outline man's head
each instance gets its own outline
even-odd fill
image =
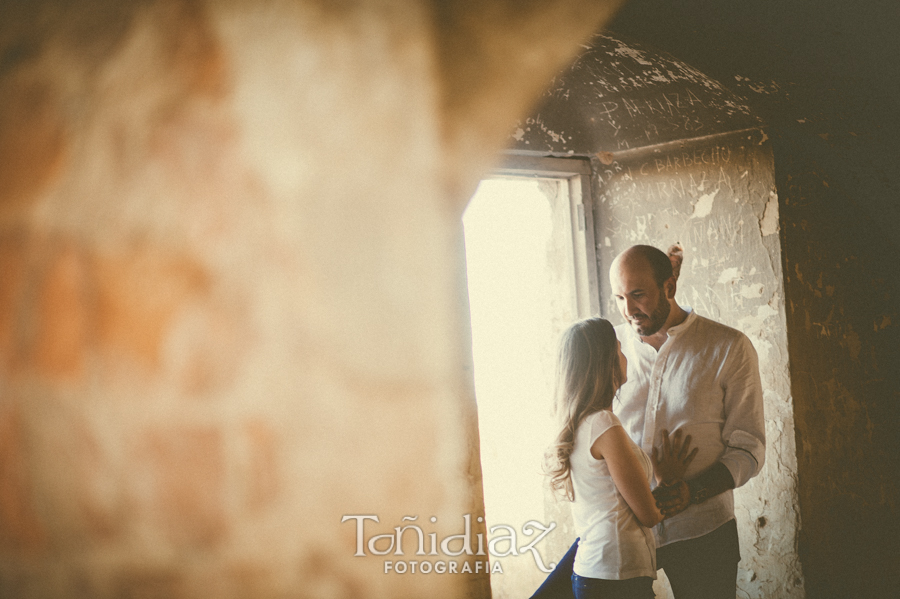
[[[617,256],[610,268],[610,281],[613,295],[622,315],[638,334],[645,337],[655,334],[665,325],[671,310],[670,300],[674,299],[676,284],[670,259],[665,253],[651,246],[637,245],[629,248]]]

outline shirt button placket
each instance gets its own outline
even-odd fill
[[[660,407],[662,382],[670,346],[670,339],[668,343],[664,343],[655,357],[651,373],[651,378],[648,393],[647,409],[645,421],[646,422],[643,439],[644,451],[651,455],[653,445],[656,442],[655,435],[657,427],[657,415]]]

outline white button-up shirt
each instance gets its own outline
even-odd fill
[[[627,383],[620,389],[619,399],[613,401],[613,410],[634,442],[650,455],[653,445],[662,446],[662,430],[692,435],[692,447],[700,448],[684,478],[691,479],[717,462],[721,462],[729,469],[737,488],[761,471],[765,455],[765,430],[762,389],[756,352],[746,335],[732,328],[697,315],[687,307],[688,316],[684,322],[667,330],[668,338],[659,350],[643,342],[626,322],[615,329],[628,362]],[[658,546],[698,537],[711,532],[734,517],[733,492],[729,490],[662,522],[654,528]]]

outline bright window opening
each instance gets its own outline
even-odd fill
[[[556,433],[551,407],[555,383],[558,338],[563,329],[576,319],[596,313],[596,289],[586,264],[593,263],[592,236],[586,230],[581,190],[587,178],[577,173],[542,173],[538,177],[507,174],[482,181],[464,216],[468,284],[472,329],[475,389],[477,399],[488,538],[508,535],[506,530],[489,530],[503,524],[516,531],[518,548],[526,545],[537,536],[523,535],[523,525],[534,520],[546,525],[554,521],[561,527],[572,526],[566,503],[556,504],[545,495],[546,482],[541,472],[542,455]],[[545,576],[530,551],[522,554],[491,558],[502,563],[503,574],[493,574],[491,582],[494,599],[529,596]],[[537,546],[545,567],[558,558],[559,548],[543,542]],[[510,543],[502,542],[496,548],[502,553],[508,551]],[[560,161],[570,168],[572,161]]]

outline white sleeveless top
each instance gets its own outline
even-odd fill
[[[645,576],[656,579],[656,553],[655,540],[651,530],[641,525],[623,497],[616,488],[605,460],[597,460],[589,452],[596,439],[613,426],[622,426],[618,418],[610,411],[604,410],[587,416],[576,432],[574,450],[570,457],[571,473],[575,499],[573,505],[574,524],[580,540],[573,571],[580,576],[600,579],[619,580]],[[629,443],[643,467],[649,483],[653,475],[651,462],[647,454],[629,439]]]

